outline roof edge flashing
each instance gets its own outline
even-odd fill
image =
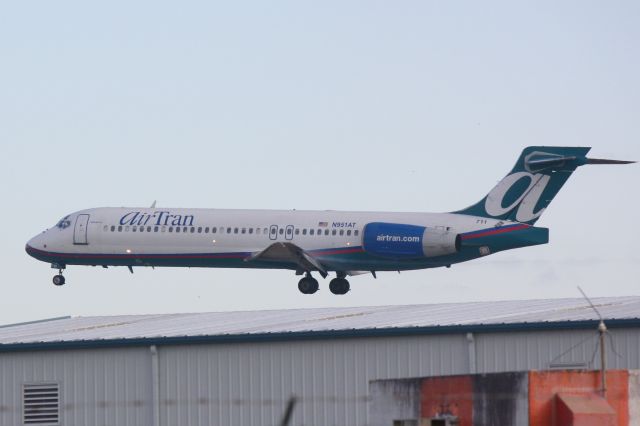
[[[203,335],[160,337],[147,337],[85,340],[74,340],[43,342],[21,342],[0,344],[0,353],[41,350],[97,349],[148,346],[172,346],[192,344],[217,344],[279,342],[307,340],[319,340],[353,338],[364,338],[452,334],[516,332],[533,331],[548,331],[574,329],[587,330],[592,328],[596,330],[600,320],[580,320],[570,321],[488,324],[404,327],[305,331],[291,332],[227,334],[221,335]],[[640,327],[640,318],[607,320],[607,328],[613,328]]]

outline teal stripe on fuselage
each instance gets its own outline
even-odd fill
[[[312,250],[308,252],[330,271],[349,271],[353,270],[368,271],[387,271],[420,269],[447,266],[467,261],[492,253],[509,249],[548,243],[548,229],[525,226],[512,226],[475,231],[461,235],[460,251],[454,254],[430,258],[408,259],[386,258],[373,256],[364,251],[362,247],[342,247]],[[166,267],[242,268],[281,269],[297,269],[297,265],[291,262],[255,261],[244,261],[252,254],[248,252],[167,254],[97,254],[87,253],[75,254],[48,252],[26,247],[29,254],[44,262],[71,265],[143,266]]]

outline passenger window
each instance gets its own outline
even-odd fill
[[[227,233],[230,234],[232,229],[233,228],[228,227],[227,229]]]
[[[195,227],[191,227],[190,230],[191,233],[194,233],[195,231]]]
[[[114,232],[115,230],[115,226],[112,225],[111,228],[111,232]]]
[[[161,228],[161,232],[164,232],[162,233],[166,232],[166,226],[162,226]]]
[[[152,228],[153,227],[149,226],[147,228],[147,232],[151,232]]]
[[[249,234],[253,234],[253,228],[249,228],[248,232],[249,230]]]
[[[209,227],[205,227],[205,231],[203,232],[208,233],[209,233]]]
[[[358,236],[359,234],[359,230],[355,230],[354,232],[354,236]]]
[[[211,233],[216,233],[217,232],[217,228],[215,227],[213,227],[211,231],[213,232]],[[222,228],[221,229],[222,231]]]
[[[238,228],[234,228],[234,233],[237,234],[238,232]]]
[[[327,229],[325,229],[324,235],[327,236],[329,235],[329,230]],[[334,231],[335,233],[335,230]]]
[[[198,227],[198,233],[202,233],[202,227]]]
[[[103,231],[105,232],[108,231],[108,225],[104,225],[103,227]]]
[[[286,233],[289,237],[292,233],[292,228],[288,227],[287,226]]]
[[[246,232],[246,228],[242,228],[241,231],[242,234],[245,234]]]
[[[132,232],[136,232],[137,230],[137,226],[132,226]]]
[[[351,236],[351,230],[347,230],[347,236]]]
[[[169,227],[168,230],[171,234],[173,231],[173,227]]]
[[[343,236],[344,234],[344,230],[340,230],[339,233],[340,236]]]
[[[159,229],[159,227],[157,226],[154,227],[154,232],[156,232],[157,233]]]
[[[300,230],[301,229],[297,228],[295,230],[295,235],[299,235],[300,234]]]
[[[177,233],[181,232],[181,228],[180,227],[176,227],[175,232],[176,230],[176,234]]]
[[[122,226],[118,226],[118,232],[122,232],[122,228],[124,228]]]
[[[129,232],[130,228],[131,227],[127,225],[126,227],[125,225],[125,232]]]
[[[282,235],[283,235],[284,231],[284,229],[282,228],[279,229],[279,234]]]
[[[314,229],[310,229],[309,232],[310,235],[314,235]]]
[[[302,235],[307,235],[307,230],[305,227],[302,231]]]
[[[184,226],[186,227],[183,227],[183,231],[185,234],[188,230],[188,227]]]
[[[337,232],[336,228],[335,230],[334,228],[331,233],[331,234],[335,236]]]

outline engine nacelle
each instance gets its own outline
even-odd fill
[[[363,233],[363,249],[370,254],[383,257],[412,259],[441,256],[458,252],[460,245],[458,234],[448,231],[416,225],[375,222],[365,225]]]

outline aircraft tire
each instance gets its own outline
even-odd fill
[[[318,281],[311,277],[304,277],[299,281],[298,286],[299,291],[304,294],[314,294],[318,290],[319,286]]]
[[[63,275],[59,274],[53,277],[53,284],[57,286],[61,286],[65,284],[65,279]]]
[[[344,278],[336,278],[331,281],[329,286],[331,293],[338,295],[344,295],[350,291],[350,285],[348,281]]]

